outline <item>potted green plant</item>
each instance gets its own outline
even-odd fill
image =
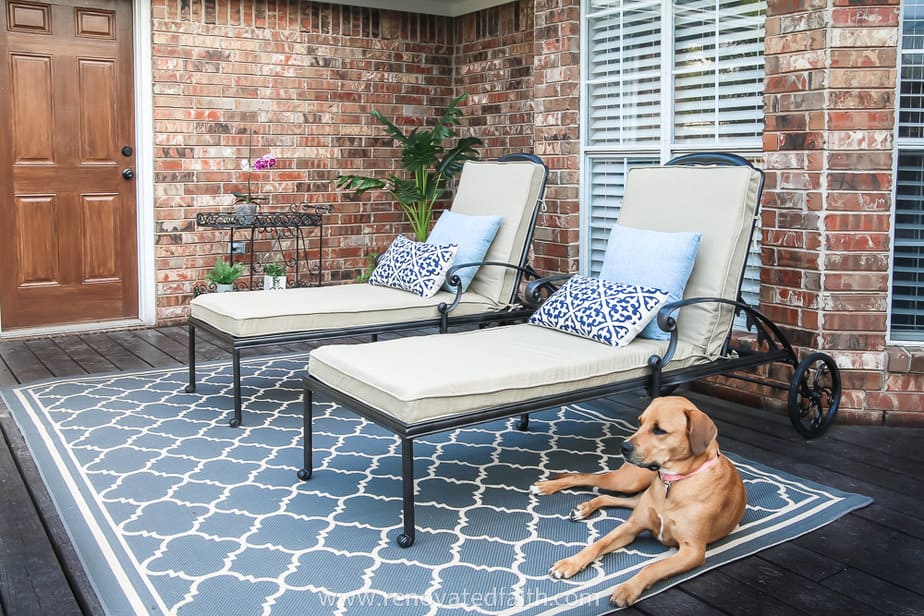
[[[216,291],[221,292],[233,291],[233,283],[243,273],[243,267],[242,263],[235,263],[231,264],[220,258],[206,275],[206,279],[210,282],[216,284]]]
[[[353,190],[358,196],[368,190],[383,189],[390,193],[399,204],[409,222],[418,241],[425,241],[429,232],[434,204],[445,194],[447,183],[460,172],[465,161],[478,159],[478,153],[474,147],[482,145],[482,141],[474,137],[459,138],[453,147],[447,148],[443,142],[458,137],[454,127],[460,124],[461,110],[458,106],[468,95],[462,94],[451,101],[444,114],[432,128],[424,130],[417,126],[406,135],[393,123],[376,111],[372,111],[371,115],[384,125],[386,133],[402,146],[400,166],[405,173],[403,177],[393,173],[384,179],[358,175],[341,175],[336,178],[336,185],[342,189]]]
[[[276,290],[285,289],[287,281],[286,276],[286,267],[284,263],[280,262],[266,264],[264,268],[264,277],[263,290]]]

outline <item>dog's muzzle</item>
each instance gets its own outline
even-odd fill
[[[660,464],[656,463],[646,463],[636,458],[636,451],[634,445],[628,440],[624,440],[621,446],[621,452],[625,460],[637,466],[649,469],[649,470],[656,471],[660,470]]]

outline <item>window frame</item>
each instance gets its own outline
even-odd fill
[[[893,326],[895,291],[897,214],[898,216],[900,156],[903,152],[919,154],[924,154],[924,137],[901,137],[901,121],[902,69],[904,65],[903,58],[905,54],[913,54],[924,55],[924,41],[920,47],[905,50],[904,45],[905,22],[907,3],[901,2],[899,10],[899,23],[897,57],[897,74],[895,96],[893,161],[892,202],[890,217],[890,236],[886,322],[886,344],[897,345],[924,346],[924,330],[918,335],[921,337],[904,338],[896,336]],[[924,12],[924,3],[921,3],[921,11]],[[924,311],[924,299],[920,305]]]

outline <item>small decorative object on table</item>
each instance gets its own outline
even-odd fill
[[[285,289],[287,283],[285,263],[281,262],[272,263],[266,264],[264,268],[264,277],[263,290],[278,290]]]
[[[235,199],[234,212],[242,226],[252,224],[262,202],[266,200],[265,196],[253,194],[251,176],[252,170],[263,170],[275,168],[277,160],[270,154],[265,154],[253,161],[252,156],[253,131],[250,131],[249,136],[247,160],[241,160],[241,169],[247,171],[247,192],[233,192]]]
[[[233,283],[243,273],[243,265],[239,263],[230,264],[223,259],[219,259],[211,270],[206,275],[206,279],[211,283],[215,284],[216,292],[224,292],[233,291],[234,288]]]

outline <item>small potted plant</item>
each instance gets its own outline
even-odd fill
[[[243,273],[243,267],[242,263],[236,263],[230,264],[223,259],[219,259],[211,270],[206,275],[206,279],[210,282],[216,284],[216,292],[224,292],[233,291],[234,288],[233,283]]]
[[[278,290],[285,289],[287,281],[286,276],[286,268],[284,263],[280,262],[265,264],[264,271],[264,277],[263,290]]]

